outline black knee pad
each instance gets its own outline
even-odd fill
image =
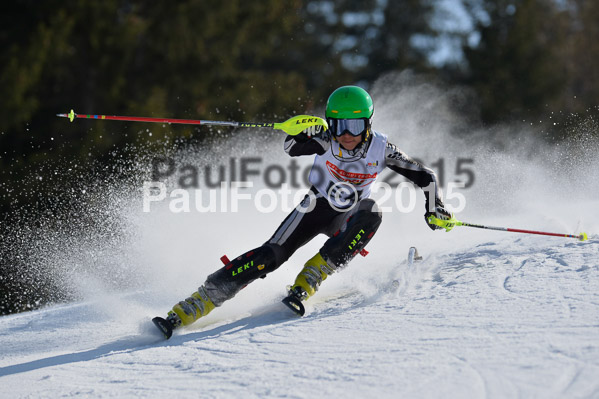
[[[378,208],[375,201],[369,199],[361,201],[357,210],[347,218],[346,224],[329,239],[325,243],[321,249],[320,253],[330,266],[337,268],[343,267],[361,251],[362,251],[378,229],[382,221],[382,215]]]
[[[273,271],[280,265],[277,260],[274,250],[268,244],[245,253],[229,262],[223,267],[214,273],[208,276],[204,286],[210,298],[216,306],[219,306],[225,301],[236,295],[240,290],[253,281],[259,278],[264,278],[268,273]]]

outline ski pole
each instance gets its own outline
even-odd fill
[[[310,126],[321,125],[326,131],[328,128],[327,122],[322,118],[306,115],[298,115],[280,123],[257,123],[245,122],[223,121],[198,120],[184,119],[159,118],[147,117],[123,116],[92,115],[82,114],[77,114],[72,110],[67,114],[57,114],[58,117],[67,117],[72,123],[76,118],[87,119],[114,120],[159,123],[180,124],[209,125],[239,127],[248,127],[269,128],[282,130],[289,135],[295,136]]]
[[[463,226],[470,227],[493,230],[502,231],[541,235],[561,237],[572,238],[576,238],[582,241],[588,240],[587,234],[583,232],[578,235],[565,234],[519,229],[503,227],[497,227],[468,223],[457,220],[453,214],[449,220],[443,220],[432,215],[428,217],[428,223],[442,227],[448,232],[456,226]]]

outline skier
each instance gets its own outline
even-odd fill
[[[382,217],[374,200],[368,198],[374,181],[386,167],[406,177],[420,187],[432,189],[435,204],[429,204],[429,195],[426,196],[425,221],[430,214],[445,220],[452,216],[445,210],[435,173],[409,157],[394,145],[388,142],[386,135],[372,130],[373,102],[366,90],[356,86],[344,86],[335,90],[328,99],[325,114],[329,129],[325,130],[318,126],[312,126],[296,136],[288,136],[283,146],[290,156],[316,155],[309,179],[312,185],[308,194],[281,224],[270,239],[261,246],[239,256],[209,276],[202,286],[188,298],[175,305],[165,319],[155,317],[154,322],[169,338],[175,328],[193,323],[236,295],[241,289],[258,278],[263,278],[282,264],[299,248],[322,232],[330,237],[315,255],[307,261],[290,288],[285,303],[297,312],[303,314],[302,302],[312,296],[327,277],[346,266],[369,242],[379,227]],[[441,228],[426,222],[432,230]]]

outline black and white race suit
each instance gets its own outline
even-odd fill
[[[219,270],[208,277],[204,287],[217,307],[235,295],[243,287],[258,278],[263,278],[282,264],[298,249],[319,234],[326,234],[329,238],[320,250],[322,256],[332,269],[343,268],[363,249],[373,236],[381,223],[382,216],[375,202],[369,198],[372,186],[383,170],[387,167],[412,181],[417,187],[424,188],[433,185],[432,189],[435,196],[435,203],[443,204],[435,173],[409,157],[394,145],[389,142],[384,134],[374,131],[369,134],[368,140],[352,151],[346,150],[326,132],[312,138],[303,134],[287,137],[283,148],[291,157],[316,155],[309,179],[312,186],[309,193],[285,219],[266,243],[241,255]],[[234,273],[243,267],[244,273]]]

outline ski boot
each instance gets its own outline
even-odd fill
[[[288,287],[288,296],[282,302],[293,311],[301,316],[305,315],[305,308],[302,303],[314,294],[318,289],[321,283],[331,274],[336,271],[329,266],[319,252],[314,257],[307,261],[304,267],[296,278],[294,285]]]
[[[156,317],[152,320],[157,327],[161,330],[167,339],[171,337],[174,330],[182,325],[186,326],[193,323],[201,317],[205,316],[213,310],[215,306],[211,299],[207,295],[203,286],[186,299],[176,304],[171,311],[169,311],[166,319],[160,317]]]

